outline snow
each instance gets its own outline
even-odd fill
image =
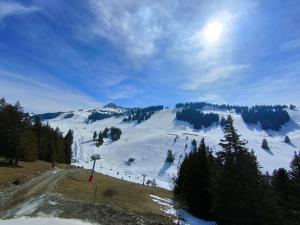
[[[154,195],[150,195],[153,201],[161,205],[161,210],[172,217],[174,221],[175,224],[186,225],[216,225],[216,223],[214,222],[206,221],[195,217],[186,211],[181,209],[178,209],[176,210],[172,200],[159,197]]]
[[[191,148],[191,142],[193,138],[199,143],[203,136],[207,144],[211,147],[214,152],[220,150],[219,141],[223,136],[223,132],[220,126],[214,125],[208,128],[196,130],[188,123],[175,120],[176,109],[165,109],[155,113],[150,119],[138,124],[135,122],[123,122],[123,117],[113,117],[91,123],[87,123],[86,121],[92,110],[82,110],[74,111],[74,117],[65,119],[63,114],[54,119],[46,121],[53,127],[59,127],[65,134],[71,128],[74,132],[73,156],[77,159],[74,165],[81,166],[85,168],[92,168],[92,163],[89,158],[93,154],[101,154],[101,159],[97,161],[95,169],[97,171],[110,176],[138,183],[142,183],[143,179],[143,175],[146,175],[145,181],[155,179],[158,186],[168,189],[172,189],[172,182],[177,173],[178,168],[185,154],[189,152]],[[233,112],[225,111],[213,111],[213,112],[225,117],[229,114],[233,116],[235,126],[242,138],[248,141],[247,148],[253,149],[263,172],[269,171],[271,173],[276,169],[280,167],[289,168],[290,161],[300,145],[300,111],[287,110],[293,120],[288,123],[279,131],[265,131],[261,129],[259,125],[249,125],[245,124],[240,115]],[[104,144],[98,148],[92,140],[93,132],[102,130],[106,127],[113,127],[119,127],[122,131],[121,139],[115,142],[105,140]],[[168,149],[171,149],[175,156],[175,160],[173,164],[165,163]],[[262,138],[266,138],[270,147],[270,151],[266,151],[261,148]],[[288,144],[284,143],[284,136],[288,134],[293,144]],[[134,162],[128,163],[128,158],[135,158]],[[174,142],[176,135],[177,137],[176,142]],[[110,109],[117,111],[119,109]]]
[[[95,225],[95,223],[91,223],[73,219],[69,219],[51,218],[38,218],[20,217],[22,218],[5,220],[0,220],[0,225],[50,225],[54,224],[59,225]]]

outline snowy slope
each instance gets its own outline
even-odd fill
[[[92,110],[81,110],[73,112],[74,116],[65,120],[63,114],[56,118],[48,121],[52,127],[59,127],[64,133],[71,128],[74,132],[74,137],[73,154],[76,159],[75,165],[91,168],[92,164],[90,160],[91,155],[97,153],[101,155],[101,159],[96,163],[96,170],[102,173],[115,177],[135,182],[142,183],[143,178],[142,174],[146,175],[146,181],[156,179],[157,184],[162,187],[170,189],[172,186],[172,180],[177,172],[178,166],[186,152],[190,151],[191,147],[191,140],[194,139],[198,142],[204,137],[207,144],[215,151],[219,150],[218,142],[223,136],[223,132],[220,126],[212,126],[206,129],[196,130],[189,124],[185,122],[176,121],[175,117],[176,113],[175,109],[165,109],[155,113],[150,119],[138,124],[134,122],[122,122],[123,117],[114,117],[87,124],[86,121]],[[294,153],[300,147],[300,111],[288,111],[293,121],[286,124],[279,132],[262,130],[259,125],[254,126],[250,126],[244,123],[240,115],[232,112],[224,111],[213,111],[224,116],[231,114],[234,120],[234,124],[238,131],[248,142],[247,147],[254,150],[263,172],[268,171],[272,172],[276,168],[283,167],[288,168]],[[120,128],[122,131],[121,139],[112,143],[108,140],[101,146],[97,148],[92,140],[93,132],[102,130],[106,127],[111,127],[114,126]],[[164,162],[169,148],[175,155],[175,162],[171,165]],[[263,138],[267,138],[271,151],[266,151],[261,148],[261,143]],[[289,135],[292,142],[290,145],[283,142],[285,135]],[[130,166],[127,162],[129,158],[134,158],[135,160]],[[176,135],[177,137],[176,142],[174,142]]]

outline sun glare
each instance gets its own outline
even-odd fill
[[[203,36],[206,41],[211,42],[216,42],[220,37],[223,31],[223,24],[219,22],[212,22],[207,24],[203,31]]]

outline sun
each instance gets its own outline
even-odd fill
[[[203,31],[203,36],[206,41],[210,42],[214,42],[218,41],[223,31],[223,24],[220,22],[209,22],[205,27]]]

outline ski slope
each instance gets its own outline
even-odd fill
[[[86,122],[88,116],[92,110],[79,110],[73,112],[74,116],[71,118],[64,119],[64,114],[54,119],[46,121],[53,127],[59,127],[61,131],[66,132],[71,128],[74,132],[73,155],[75,160],[74,164],[86,168],[92,168],[92,163],[89,158],[93,154],[101,154],[101,159],[97,161],[95,169],[99,172],[118,178],[138,183],[143,183],[143,174],[146,181],[155,179],[158,186],[169,189],[172,189],[173,179],[177,173],[178,168],[185,154],[191,150],[191,142],[193,138],[199,143],[202,138],[205,138],[205,142],[215,152],[221,149],[218,145],[220,139],[223,138],[223,132],[220,126],[214,125],[206,129],[196,130],[188,123],[175,120],[176,113],[176,109],[165,109],[155,113],[150,119],[138,124],[135,122],[123,122],[123,117],[114,117],[89,123]],[[244,123],[240,115],[233,112],[225,111],[212,111],[225,117],[229,114],[233,116],[235,126],[242,138],[248,141],[247,148],[253,149],[263,172],[267,171],[271,172],[275,169],[282,167],[288,168],[295,151],[299,150],[300,142],[300,112],[288,110],[292,120],[283,126],[280,131],[265,131],[260,129],[260,125],[248,125]],[[122,132],[120,140],[113,142],[106,140],[104,144],[97,148],[92,138],[94,130],[98,132],[106,127],[112,127],[112,126],[120,128]],[[175,160],[173,164],[164,163],[169,149],[175,154]],[[270,151],[262,150],[261,145],[263,138],[266,138],[270,147]],[[292,144],[288,144],[284,143],[284,138],[286,134],[290,137]],[[134,162],[129,165],[128,158],[134,158]]]

